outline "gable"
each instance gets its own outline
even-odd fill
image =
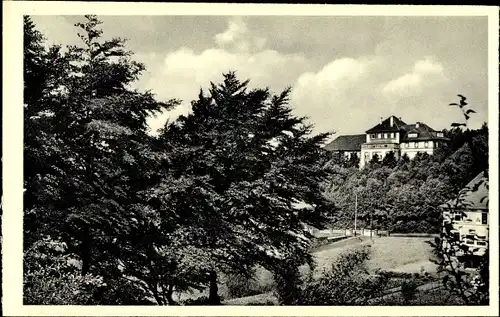
[[[367,133],[388,132],[396,132],[402,130],[406,123],[399,118],[394,116],[390,116],[390,117],[386,119],[377,125],[370,129],[365,132]],[[393,121],[392,127],[391,124],[391,117]]]

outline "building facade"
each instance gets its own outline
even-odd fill
[[[325,147],[327,149],[331,151],[339,151],[348,152],[352,155],[355,154],[360,156],[360,168],[366,165],[376,154],[381,161],[389,152],[393,152],[397,160],[405,154],[412,160],[418,152],[424,152],[432,155],[434,151],[448,141],[444,136],[443,132],[434,130],[424,123],[418,122],[414,124],[407,124],[399,118],[394,116],[391,116],[360,135],[348,135],[340,136]]]
[[[489,219],[488,196],[488,180],[483,173],[478,174],[461,192],[458,199],[451,200],[440,206],[443,211],[443,223],[452,223],[453,228],[451,232],[460,243],[469,247],[474,255],[484,255],[488,245],[489,237]]]

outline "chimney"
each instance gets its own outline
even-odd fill
[[[380,124],[382,124],[383,118],[384,117],[380,117]]]
[[[419,128],[420,126],[420,122],[416,122],[416,128]]]
[[[393,127],[394,123],[393,117],[394,118],[392,115],[390,118],[390,127]]]

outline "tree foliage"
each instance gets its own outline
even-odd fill
[[[320,184],[329,173],[324,167],[327,152],[319,147],[327,135],[309,136],[311,128],[303,123],[303,119],[292,116],[288,101],[289,90],[273,96],[267,89],[247,89],[248,81],[240,82],[234,72],[225,74],[222,84],[212,83],[207,95],[201,90],[198,100],[192,102],[193,113],[167,125],[159,139],[159,148],[171,148],[174,154],[170,161],[164,164],[162,174],[171,174],[174,181],[189,180],[187,186],[174,201],[170,199],[160,203],[160,208],[170,208],[174,213],[181,211],[186,214],[177,216],[184,222],[183,227],[190,239],[189,245],[205,252],[204,263],[209,271],[247,272],[257,263],[269,269],[292,254],[307,261],[310,236],[303,225],[322,226],[331,211],[331,205],[322,195]],[[164,196],[165,188],[157,190]],[[297,208],[300,203],[306,206]]]
[[[489,257],[490,247],[488,242],[483,254],[478,253],[479,249],[466,244],[460,234],[455,235],[457,220],[453,217],[446,217],[443,221],[441,228],[440,236],[435,238],[435,241],[430,243],[436,256],[435,262],[438,266],[438,271],[444,272],[443,284],[450,293],[457,296],[467,305],[488,305],[490,300],[489,293],[490,276]],[[464,139],[473,161],[473,168],[465,172],[471,173],[479,170],[481,178],[474,185],[460,189],[453,199],[446,203],[446,210],[449,215],[457,214],[464,217],[464,208],[471,207],[471,202],[467,199],[467,195],[476,192],[482,188],[486,190],[486,195],[480,198],[480,202],[486,202],[488,206],[489,178],[489,172],[487,156],[487,128],[485,124],[479,131],[484,132],[476,136],[468,130],[462,131],[459,127],[451,131]],[[467,104],[465,96],[459,95],[460,103],[452,103],[451,106],[458,106],[464,114],[466,127],[471,114],[476,112],[470,108],[466,108]],[[466,271],[468,265],[477,264],[474,272]],[[471,240],[475,242],[479,238],[472,235]]]
[[[151,93],[134,90],[129,87],[144,70],[144,65],[133,60],[122,38],[103,40],[99,19],[88,14],[83,23],[75,24],[82,45],[67,47],[66,52],[57,46],[47,47],[29,17],[25,17],[25,205],[25,265],[46,272],[53,264],[42,262],[32,251],[45,236],[60,242],[65,246],[60,256],[49,253],[46,257],[63,260],[70,255],[74,265],[66,280],[53,276],[45,289],[36,274],[25,281],[25,296],[28,302],[42,302],[43,295],[56,290],[65,280],[72,289],[56,300],[82,304],[142,304],[175,305],[174,293],[210,287],[210,304],[221,303],[217,291],[218,273],[249,275],[258,263],[271,271],[293,257],[310,262],[310,235],[305,226],[322,227],[335,209],[324,196],[321,185],[329,175],[327,152],[320,147],[328,134],[311,135],[312,127],[305,124],[305,119],[293,116],[288,101],[290,88],[275,96],[267,89],[249,89],[247,81],[239,81],[234,72],[227,73],[220,84],[211,83],[208,93],[201,91],[197,100],[192,102],[192,113],[167,123],[157,138],[148,134],[147,118],[178,104],[177,100],[157,101]],[[91,276],[103,281],[83,302],[71,296]]]
[[[365,246],[342,252],[329,269],[323,271],[322,275],[316,279],[303,279],[293,267],[287,270],[283,270],[277,279],[278,285],[278,297],[282,305],[333,305],[337,306],[354,305],[366,305],[370,299],[380,296],[387,284],[388,279],[383,275],[371,277],[366,267],[366,261],[369,260],[370,254],[369,244]]]
[[[144,68],[141,64],[130,60],[131,53],[124,49],[124,41],[117,39],[101,41],[100,21],[94,16],[86,16],[86,22],[76,24],[81,30],[82,46],[71,46],[66,53],[62,53],[59,46],[46,48],[41,35],[34,27],[29,17],[25,18],[25,168],[25,250],[29,249],[40,237],[49,235],[60,238],[67,244],[68,252],[75,254],[80,262],[81,275],[94,274],[111,279],[121,278],[119,265],[128,250],[131,232],[137,229],[137,224],[142,216],[140,190],[148,184],[148,173],[138,173],[148,162],[148,144],[151,138],[147,135],[146,116],[173,106],[175,101],[164,103],[156,101],[151,93],[132,90],[127,87]],[[101,301],[96,295],[93,300]]]

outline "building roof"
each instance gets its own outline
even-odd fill
[[[399,118],[394,116],[391,116],[386,119],[374,127],[366,131],[366,133],[385,132],[394,132],[401,131],[406,124],[406,123]],[[393,123],[391,127],[391,124],[391,118],[393,119]]]
[[[479,209],[488,209],[488,201],[489,203],[488,194],[488,179],[483,172],[481,172],[461,190],[458,202],[456,198],[450,200],[446,203],[439,207],[448,209],[450,208],[472,209],[470,210]]]
[[[361,145],[366,142],[366,134],[359,134],[357,135],[343,135],[338,137],[324,147],[326,150],[333,151],[361,151]]]
[[[424,123],[418,122],[415,124],[407,124],[399,118],[395,116],[390,116],[379,124],[372,128],[366,131],[366,133],[394,132],[402,132],[400,142],[411,141],[438,140],[449,140],[442,136],[438,136],[439,131],[433,129]],[[415,137],[411,137],[408,135],[412,133],[416,133],[418,135]],[[391,117],[392,119],[392,126],[391,123]]]
[[[410,141],[415,141],[434,140],[438,139],[445,140],[449,140],[443,136],[438,136],[439,131],[433,129],[424,123],[420,123],[414,124],[407,124],[402,127],[403,133],[401,137],[401,142]],[[417,135],[416,137],[412,137],[408,136],[412,133],[416,133]]]

